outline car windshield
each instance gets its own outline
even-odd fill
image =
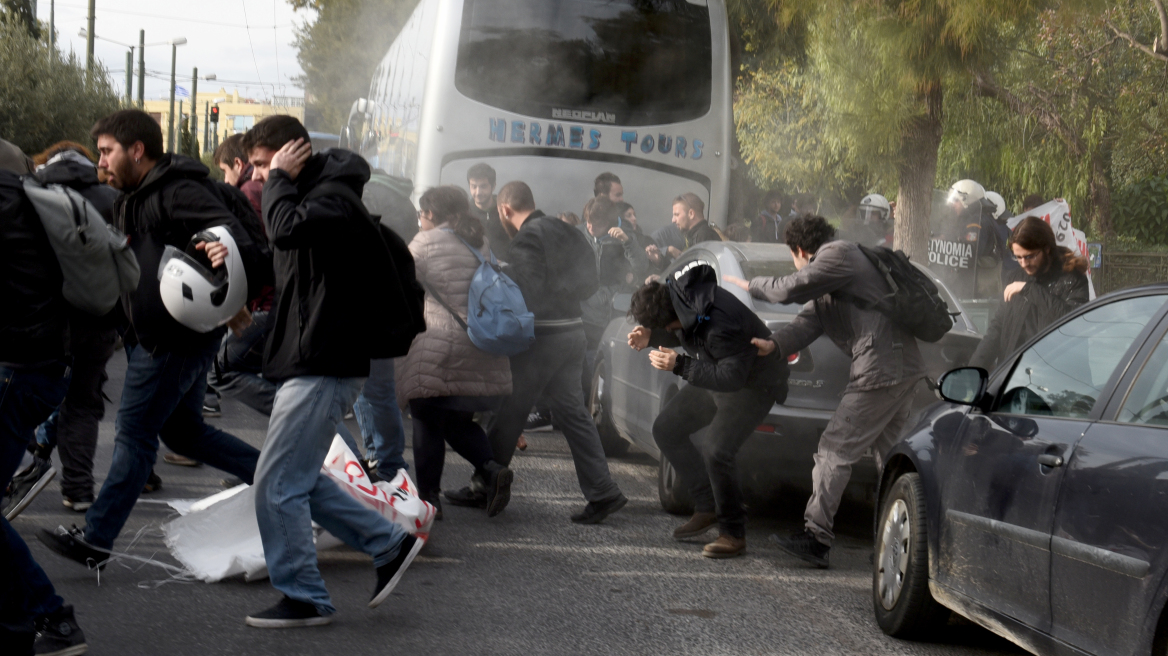
[[[796,269],[793,261],[788,260],[745,260],[740,262],[744,278],[750,280],[756,277],[771,277],[780,278],[795,273]],[[789,314],[798,312],[801,304],[785,304],[773,303],[751,297],[756,311]]]
[[[635,1],[631,0],[507,0],[468,0],[465,5],[454,86],[467,97],[506,110],[537,117],[556,118],[594,112],[598,121],[631,126],[679,122],[704,116],[711,106],[712,36],[708,8],[682,0]]]

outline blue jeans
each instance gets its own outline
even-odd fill
[[[374,557],[375,567],[385,565],[394,559],[406,534],[404,530],[350,496],[320,470],[345,410],[353,403],[361,388],[361,379],[311,376],[287,379],[278,386],[267,436],[256,470],[255,487],[256,513],[270,579],[274,587],[292,599],[313,604],[323,615],[335,612],[318,568],[311,521],[315,522],[351,547]]]
[[[175,453],[203,462],[251,483],[259,454],[258,450],[235,437],[204,422],[202,414],[207,374],[218,347],[217,342],[211,342],[201,350],[190,353],[150,353],[140,346],[127,347],[128,361],[121,401],[116,420],[115,445],[110,470],[98,496],[86,516],[86,542],[109,550],[127,520],[148,478],[156,460],[159,438]]]
[[[370,374],[353,408],[365,445],[366,457],[378,460],[378,469],[384,479],[390,480],[398,469],[409,469],[404,457],[405,437],[402,416],[396,399],[394,363],[392,359],[372,359],[370,363]]]
[[[63,399],[68,387],[68,367],[61,362],[37,367],[16,369],[0,366],[0,484],[6,487],[19,465],[37,425],[44,421]],[[0,518],[0,643],[12,644],[12,634],[28,634],[34,631],[34,619],[59,610],[63,603],[44,571],[33,559],[24,541],[7,520]]]

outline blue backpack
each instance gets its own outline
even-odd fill
[[[480,265],[471,279],[466,321],[438,294],[427,284],[423,283],[426,289],[455,319],[467,332],[472,343],[482,351],[498,356],[512,356],[526,351],[534,342],[534,316],[527,308],[520,289],[511,279],[502,272],[492,252],[489,261],[460,237],[463,242],[480,261]]]

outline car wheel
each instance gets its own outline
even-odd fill
[[[882,504],[878,527],[873,577],[873,601],[877,623],[888,636],[910,639],[921,636],[941,624],[949,611],[935,601],[928,588],[928,543],[924,491],[918,473],[906,473],[896,480]]]
[[[664,510],[672,514],[681,515],[692,515],[694,508],[694,504],[688,490],[682,483],[677,472],[666,457],[662,454],[659,461],[659,499]]]
[[[600,437],[601,443],[606,457],[620,457],[626,455],[631,443],[621,437],[603,401],[602,386],[603,361],[598,357],[594,370],[589,398],[589,410]]]

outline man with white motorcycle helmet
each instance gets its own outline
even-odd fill
[[[965,179],[952,184],[946,202],[958,214],[957,225],[963,226],[959,239],[975,243],[975,283],[972,296],[976,298],[997,298],[1001,291],[1001,263],[1006,253],[1006,241],[1000,234],[993,215],[996,208],[987,198],[985,188],[979,183],[970,179]]]
[[[263,282],[265,257],[208,179],[208,168],[188,157],[164,153],[160,124],[140,110],[126,109],[99,120],[91,132],[100,153],[99,167],[109,172],[109,184],[122,192],[114,204],[114,222],[128,237],[143,274],[136,290],[122,297],[122,308],[130,324],[125,336],[127,367],[117,418],[113,460],[104,484],[86,515],[85,527],[69,531],[42,529],[38,538],[56,553],[94,567],[107,559],[113,543],[131,513],[155,462],[160,438],[176,453],[209,464],[251,484],[259,454],[258,449],[204,422],[202,414],[207,374],[224,333],[225,314],[242,306],[248,284],[239,267],[246,261],[255,283]],[[198,266],[177,263],[193,256],[175,257],[189,247],[199,258]],[[218,272],[226,266],[226,277]]]
[[[866,246],[877,246],[892,247],[892,226],[889,222],[891,214],[891,205],[883,195],[873,193],[865,196],[860,201],[857,218],[859,235],[857,241]]]

